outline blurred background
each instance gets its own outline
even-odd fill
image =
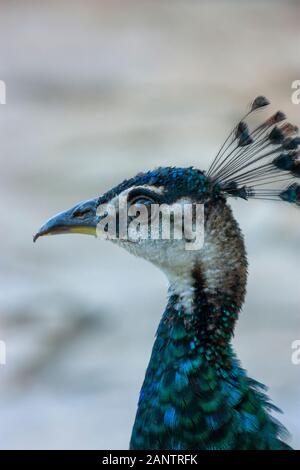
[[[286,1],[110,0],[2,1],[0,5],[0,77],[7,85],[7,104],[0,106],[0,159],[1,254],[0,337],[7,344],[7,365],[0,365],[0,447],[4,449],[77,449],[127,449],[139,391],[150,354],[156,328],[166,300],[166,279],[156,268],[108,243],[89,237],[73,235],[46,238],[33,245],[32,235],[46,219],[80,201],[99,195],[125,178],[159,165],[192,165],[206,169],[230,130],[255,95],[265,94],[277,108],[286,111],[291,121],[300,125],[300,107],[291,103],[292,82],[300,78],[300,58],[299,1]],[[291,363],[291,343],[300,337],[299,305],[300,217],[296,209],[275,203],[232,201],[234,212],[245,234],[250,264],[247,300],[239,321],[234,342],[243,365],[253,377],[269,385],[272,400],[285,411],[280,418],[292,434],[292,446],[300,448],[300,367]]]

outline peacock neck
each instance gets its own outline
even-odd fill
[[[130,447],[134,449],[181,449],[208,448],[212,439],[219,440],[222,436],[212,437],[213,429],[217,430],[228,417],[226,409],[228,403],[225,397],[228,377],[243,376],[244,372],[239,367],[234,357],[230,344],[236,320],[244,299],[246,283],[247,265],[243,240],[237,225],[231,215],[230,209],[225,206],[213,208],[206,223],[206,233],[204,249],[195,257],[193,264],[182,269],[166,271],[170,283],[168,303],[159,325],[151,357],[141,391]],[[225,410],[220,413],[220,406]]]
[[[195,337],[194,342],[201,346],[201,355],[217,367],[225,364],[236,321],[244,301],[246,289],[247,275],[247,260],[243,237],[237,223],[233,217],[230,208],[225,205],[216,207],[212,207],[207,210],[204,247],[195,257],[191,266],[187,266],[182,269],[166,272],[170,282],[168,304],[163,316],[162,322],[170,325],[170,335],[172,330],[172,325],[177,322],[182,323],[187,335]]]
[[[234,358],[231,350],[227,328],[226,318],[235,317],[237,313],[236,306],[224,305],[222,309],[226,333],[219,334],[207,328],[208,324],[197,315],[200,311],[208,319],[214,310],[209,311],[205,300],[189,313],[186,309],[186,298],[183,306],[179,295],[171,293],[166,309],[159,325],[151,357],[140,394],[137,413],[131,439],[130,448],[135,449],[166,449],[171,450],[206,448],[211,438],[207,430],[207,424],[216,429],[228,418],[223,403],[224,399],[223,395],[219,390],[219,383],[226,377],[230,375],[235,367]],[[224,417],[220,411],[220,405],[224,410]]]
[[[161,449],[172,450],[213,449],[288,449],[282,440],[284,429],[272,417],[269,412],[272,407],[261,385],[247,377],[232,351],[231,342],[235,323],[244,300],[247,274],[247,261],[242,237],[229,208],[223,205],[213,208],[207,220],[206,238],[204,247],[192,266],[167,272],[170,281],[169,300],[159,325],[150,361],[141,391],[130,444],[130,449]]]
[[[224,300],[224,304],[218,311],[224,327],[223,334],[213,334],[206,329],[210,322],[199,321],[194,312],[188,314],[180,304],[180,300],[177,294],[171,294],[167,307],[159,326],[150,361],[141,391],[130,444],[130,449],[159,450],[176,450],[275,449],[288,449],[282,440],[285,435],[285,429],[268,413],[272,406],[264,393],[264,387],[248,377],[237,361],[230,345],[231,328],[230,324],[237,314],[238,308],[231,300]],[[198,306],[199,310],[206,312],[208,319],[212,312],[204,301],[204,306]]]
[[[231,297],[223,297],[221,302],[211,302],[206,295],[200,296],[196,288],[194,294],[195,300],[191,302],[190,309],[186,309],[186,302],[182,305],[182,300],[178,294],[171,294],[167,307],[164,313],[157,332],[157,338],[163,337],[167,341],[176,341],[178,336],[186,347],[186,354],[189,355],[194,349],[202,360],[206,361],[216,369],[226,368],[230,367],[231,344],[235,323],[239,313],[240,308]]]
[[[170,283],[169,292],[169,301],[162,321],[171,324],[176,318],[183,323],[187,334],[192,333],[211,362],[221,364],[230,344],[238,314],[243,304],[246,292],[247,272],[247,259],[243,236],[230,208],[223,200],[217,205],[206,205],[205,235],[203,249],[196,253],[191,264],[174,269],[165,270]]]

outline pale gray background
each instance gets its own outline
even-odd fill
[[[234,123],[257,94],[265,94],[274,102],[274,108],[285,109],[291,121],[300,125],[300,107],[291,103],[291,82],[300,78],[300,55],[299,2],[253,1],[200,2],[195,0],[23,1],[0,1],[0,78],[7,83],[7,104],[0,107],[1,294],[0,299],[1,339],[7,341],[7,366],[0,366],[0,448],[127,448],[139,390],[150,353],[156,327],[166,299],[166,280],[154,267],[107,243],[88,237],[73,235],[41,239],[36,245],[32,245],[32,233],[50,216],[82,200],[96,196],[139,171],[161,165],[191,165],[206,168]],[[293,434],[293,446],[300,449],[300,367],[291,364],[291,342],[300,338],[299,310],[300,212],[293,208],[274,203],[233,201],[232,206],[245,234],[250,262],[247,300],[237,328],[235,343],[241,360],[251,375],[269,385],[271,398],[284,410],[283,422]]]

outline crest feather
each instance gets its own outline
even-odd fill
[[[278,111],[251,131],[246,121],[250,114],[270,104],[269,100],[263,96],[258,96],[252,103],[249,110],[232,131],[222,146],[211,165],[207,173],[210,178],[223,192],[229,196],[247,199],[251,198],[284,201],[300,205],[300,185],[293,180],[300,178],[300,139],[298,135],[298,127],[286,121],[286,116],[282,111]],[[274,189],[273,184],[288,181],[289,185],[284,188]]]

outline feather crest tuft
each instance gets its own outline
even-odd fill
[[[208,170],[207,174],[211,181],[219,187],[222,192],[229,196],[242,198],[246,200],[250,198],[288,201],[300,206],[300,186],[292,180],[300,177],[300,149],[300,137],[296,135],[299,128],[289,122],[285,122],[286,116],[282,111],[278,111],[251,131],[246,120],[251,113],[270,104],[269,100],[263,96],[258,96],[252,103],[249,110],[233,130],[225,141]],[[286,188],[275,189],[269,185],[282,182],[288,180],[291,184]]]

